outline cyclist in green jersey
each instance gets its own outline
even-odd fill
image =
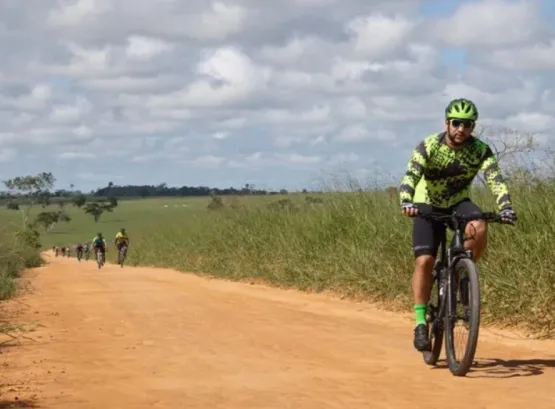
[[[105,238],[104,240],[102,233],[98,232],[96,236],[92,239],[91,246],[94,250],[96,256],[97,251],[101,250],[104,254],[105,253],[107,249]]]
[[[450,213],[454,210],[462,214],[469,214],[482,211],[470,198],[471,184],[478,172],[482,171],[490,191],[496,196],[496,202],[501,217],[508,222],[514,223],[517,218],[511,204],[511,197],[495,156],[488,144],[472,135],[478,116],[478,110],[472,101],[465,99],[455,99],[449,103],[445,111],[445,132],[430,134],[414,149],[399,189],[402,212],[411,217],[417,216],[419,211],[429,211]],[[416,217],[413,222],[413,249],[415,261],[412,283],[416,321],[414,332],[414,347],[421,352],[430,348],[426,320],[427,306],[430,296],[432,281],[432,273],[441,237],[445,233],[441,224]],[[466,249],[472,249],[474,261],[478,260],[485,250],[487,237],[487,223],[477,219],[466,226],[466,237],[472,237],[465,242]]]

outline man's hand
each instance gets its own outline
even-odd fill
[[[401,207],[402,213],[407,216],[412,217],[418,215],[418,208],[412,203],[404,203]]]
[[[499,212],[499,215],[504,223],[510,224],[514,224],[517,220],[517,215],[515,211],[511,208],[505,208]]]

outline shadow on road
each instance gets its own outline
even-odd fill
[[[5,409],[26,408],[39,408],[38,404],[36,402],[29,400],[0,400],[0,409]]]
[[[521,377],[536,376],[544,374],[546,368],[555,368],[555,359],[525,359],[505,360],[493,358],[480,358],[475,360],[470,372],[467,375],[468,378],[506,378]],[[445,359],[437,362],[437,368],[447,369],[447,363]]]
[[[468,375],[469,377],[482,378],[486,377],[493,378],[503,378],[522,377],[542,375],[547,368],[555,368],[555,359],[524,359],[506,360],[491,358],[485,359],[477,359],[474,364],[472,370]]]

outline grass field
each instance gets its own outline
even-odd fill
[[[41,237],[43,246],[71,244],[91,239],[98,230],[110,241],[121,226],[127,227],[131,239],[128,264],[164,266],[238,280],[247,280],[312,291],[330,290],[346,296],[375,301],[382,301],[392,308],[410,309],[410,282],[413,260],[411,250],[411,221],[398,213],[397,197],[392,199],[384,192],[355,193],[224,198],[224,210],[207,210],[210,198],[181,198],[122,201],[113,213],[104,213],[99,223],[75,207],[68,206],[67,210],[72,219],[70,223],[57,225],[51,233]],[[546,336],[554,336],[555,278],[555,253],[551,250],[555,231],[552,219],[555,214],[555,186],[513,188],[514,201],[520,217],[518,227],[491,225],[488,251],[480,263],[484,320],[495,323],[524,325]],[[0,220],[15,226],[21,222],[17,211],[0,210]],[[474,198],[485,209],[493,209],[492,196],[479,194]],[[324,203],[307,203],[307,196],[320,198]],[[111,251],[107,258],[114,260],[115,252]]]

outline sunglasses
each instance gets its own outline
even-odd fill
[[[453,119],[451,121],[451,125],[455,128],[459,128],[462,124],[464,128],[465,129],[470,129],[474,125],[474,121],[470,120]]]

